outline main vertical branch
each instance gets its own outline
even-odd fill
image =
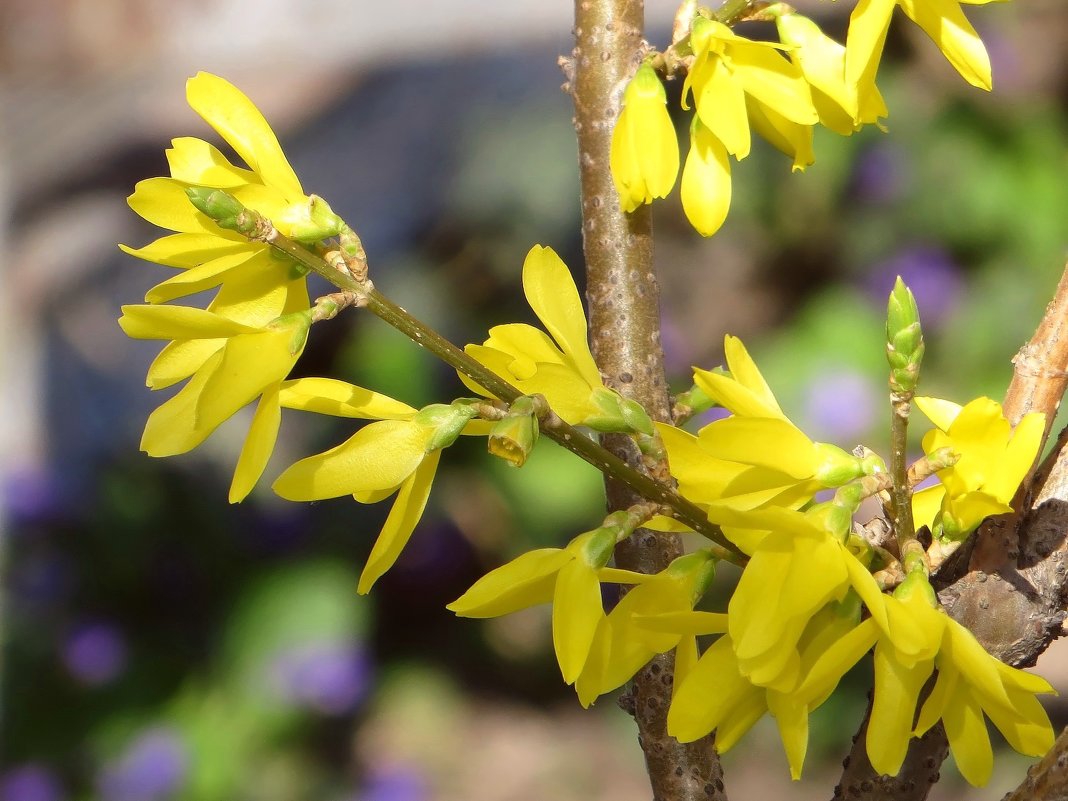
[[[581,198],[592,350],[607,385],[642,404],[655,419],[668,421],[670,412],[660,340],[659,290],[652,264],[652,232],[648,205],[631,214],[622,213],[608,166],[612,129],[619,112],[622,90],[639,63],[644,21],[644,0],[575,0],[575,41],[572,84],[581,179]],[[666,717],[671,695],[673,664],[669,654],[655,659],[635,677],[624,704],[635,717],[656,801],[724,798],[721,767],[711,738],[683,745],[666,733]],[[640,530],[616,548],[618,566],[647,573],[658,572],[683,552],[678,539]],[[605,436],[603,445],[630,464],[668,478],[664,465],[644,465],[634,442],[626,436]],[[641,500],[629,488],[608,478],[606,485],[609,511],[624,509]]]

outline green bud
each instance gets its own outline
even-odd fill
[[[933,607],[939,607],[939,602],[937,596],[925,572],[919,570],[915,570],[910,572],[898,587],[893,591],[893,596],[901,600],[914,597],[918,594],[926,600]]]
[[[695,603],[703,597],[711,586],[716,574],[717,559],[707,550],[700,550],[681,556],[672,561],[664,572],[674,578],[691,582],[693,603]]]
[[[477,413],[475,406],[470,401],[462,400],[449,405],[441,404],[432,404],[421,409],[413,418],[413,422],[433,431],[426,445],[428,452],[448,447],[454,443],[466,425]]]
[[[889,296],[886,327],[887,341],[887,358],[891,368],[890,385],[892,391],[903,393],[914,392],[918,382],[920,367],[925,349],[917,306],[912,293],[899,276]]]
[[[686,391],[675,396],[674,402],[676,409],[681,409],[688,410],[685,416],[690,417],[699,414],[717,405],[715,401],[700,387],[695,384]]]
[[[814,443],[819,462],[814,476],[824,487],[836,487],[841,486],[865,474],[864,465],[861,459],[834,445],[825,443]]]
[[[649,435],[655,433],[652,421],[642,406],[635,401],[624,398],[610,389],[602,388],[591,393],[590,400],[598,411],[584,419],[581,423],[603,433],[624,433],[637,432]]]
[[[200,211],[216,222],[220,227],[245,233],[251,231],[254,224],[254,215],[244,214],[248,211],[237,198],[222,190],[203,187],[188,187],[185,192],[193,205]]]
[[[286,227],[292,238],[304,243],[311,243],[337,236],[347,227],[343,220],[333,212],[328,203],[322,198],[316,195],[309,195],[305,207],[294,207],[294,213],[287,211]]]
[[[513,402],[505,416],[494,424],[488,439],[488,448],[490,453],[503,459],[510,465],[521,467],[529,456],[538,440],[539,428],[534,398],[523,396]]]

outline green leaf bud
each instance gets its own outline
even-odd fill
[[[596,407],[597,412],[584,418],[582,424],[604,433],[624,433],[637,432],[649,435],[654,434],[654,427],[648,414],[639,403],[621,396],[612,390],[605,388],[599,388],[591,393],[590,401]]]
[[[237,198],[222,190],[203,187],[188,187],[185,192],[193,205],[200,211],[212,219],[222,228],[247,233],[251,231],[255,222],[255,215],[246,214],[247,209]]]
[[[307,204],[302,207],[295,207],[287,211],[286,224],[292,238],[305,243],[311,243],[337,236],[348,227],[340,217],[334,213],[328,203],[322,198],[314,194],[309,196]]]
[[[528,396],[523,396],[513,401],[505,417],[495,423],[488,438],[488,449],[491,454],[503,459],[510,465],[521,467],[529,456],[538,440],[539,428],[534,398]]]
[[[886,328],[887,340],[887,358],[891,368],[890,385],[892,391],[902,393],[912,393],[918,384],[920,367],[925,349],[917,305],[911,291],[898,276],[889,297]]]

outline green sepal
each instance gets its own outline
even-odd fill
[[[308,309],[278,317],[266,327],[271,328],[293,328],[293,336],[289,345],[289,352],[295,355],[301,351],[305,344],[312,324],[312,311]]]
[[[582,419],[582,424],[604,433],[624,433],[637,432],[649,435],[655,433],[652,421],[642,406],[635,401],[625,398],[608,388],[599,388],[591,393],[590,402],[598,411]]]
[[[814,476],[824,487],[839,487],[855,479],[865,475],[865,466],[863,461],[856,456],[832,444],[818,442],[813,444],[819,461]]]
[[[304,243],[311,243],[337,236],[348,227],[323,198],[313,194],[308,197],[308,201],[303,218],[290,221],[289,230],[292,238]]]
[[[566,549],[588,565],[596,569],[604,567],[611,558],[620,532],[618,525],[598,528],[575,537],[568,545]]]
[[[444,448],[452,445],[460,435],[467,423],[477,415],[476,402],[469,399],[456,400],[451,404],[432,404],[420,410],[411,420],[427,429],[433,429],[426,446],[427,452]]]

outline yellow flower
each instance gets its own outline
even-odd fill
[[[740,160],[749,154],[751,142],[747,98],[753,106],[800,125],[809,126],[819,121],[808,84],[797,67],[776,51],[776,45],[753,41],[736,35],[726,25],[699,17],[693,23],[691,38],[694,61],[683,86],[683,100],[692,91],[698,117],[731,154]]]
[[[674,126],[666,108],[667,96],[659,78],[651,66],[643,64],[629,83],[624,93],[622,110],[613,132],[610,153],[610,168],[623,211],[631,212],[656,198],[666,197],[673,187],[679,167],[679,150]]]
[[[896,775],[901,768],[910,738],[921,736],[942,719],[953,755],[963,776],[973,785],[986,784],[992,769],[992,753],[984,717],[985,713],[1015,750],[1030,756],[1040,756],[1053,745],[1054,735],[1048,717],[1034,695],[1055,692],[1043,678],[1009,667],[986,652],[970,632],[943,612],[926,577],[913,573],[892,596],[882,596],[884,615],[870,617],[835,643],[828,646],[798,690],[804,696],[811,681],[833,685],[874,644],[875,682],[873,704],[865,747],[872,766],[880,773]],[[917,716],[916,709],[922,689],[936,669],[939,676]]]
[[[729,210],[732,195],[731,172],[727,150],[718,138],[695,116],[691,124],[690,147],[683,170],[680,191],[683,208],[689,222],[702,236],[711,236],[719,230],[725,220]]]
[[[822,125],[841,135],[848,136],[864,124],[878,124],[888,113],[884,100],[875,85],[873,72],[863,87],[848,84],[845,79],[846,48],[830,38],[810,18],[794,13],[782,13],[775,18],[781,41],[792,48],[787,51],[791,61],[799,67],[811,87],[813,100]]]
[[[282,473],[273,484],[274,491],[286,500],[311,501],[351,494],[360,503],[375,503],[397,492],[397,498],[377,539],[360,578],[357,592],[366,594],[377,579],[393,565],[410,538],[424,511],[443,448],[454,442],[475,413],[471,406],[434,404],[404,420],[402,409],[392,408],[380,398],[370,398],[368,405],[381,407],[400,418],[383,420],[366,425],[343,443],[325,452],[300,460]],[[363,409],[352,409],[346,416],[364,416]],[[312,409],[318,401],[312,401],[300,407]]]
[[[524,292],[528,302],[551,336],[533,326],[517,323],[493,327],[483,345],[468,344],[464,351],[527,395],[542,393],[556,414],[568,423],[610,431],[639,430],[651,434],[653,426],[639,405],[624,399],[604,386],[587,341],[587,323],[577,288],[568,268],[551,248],[535,246],[528,252],[523,269]],[[461,373],[460,379],[473,391],[488,398],[493,395]]]
[[[950,448],[959,458],[955,464],[938,472],[940,484],[918,492],[913,497],[914,516],[918,525],[928,525],[936,535],[959,539],[974,530],[986,516],[1012,511],[1009,503],[1037,456],[1043,435],[1045,418],[1040,412],[1026,415],[1014,430],[1005,418],[1000,404],[986,397],[975,399],[963,407],[951,402],[934,398],[916,397],[916,404],[937,427],[923,438],[923,450],[928,454],[943,448]]]
[[[140,448],[153,456],[168,456],[186,452],[198,446],[223,422],[254,399],[260,398],[235,471],[230,493],[231,503],[243,499],[257,482],[272,451],[280,418],[278,395],[280,385],[302,353],[311,321],[309,312],[289,314],[259,329],[204,310],[177,306],[132,306],[122,306],[123,317],[118,321],[126,334],[134,338],[175,340],[171,344],[210,343],[208,355],[195,367],[187,384],[148,417]]]
[[[271,128],[249,99],[225,80],[202,72],[187,82],[187,97],[191,106],[227,141],[251,169],[233,166],[217,148],[202,140],[188,137],[175,139],[167,153],[172,177],[141,180],[128,200],[131,208],[151,223],[178,232],[159,239],[140,249],[120,246],[126,253],[182,271],[154,287],[146,294],[146,302],[160,303],[221,287],[208,309],[251,326],[261,326],[278,316],[309,307],[303,271],[292,262],[275,256],[267,245],[250,242],[238,234],[221,228],[192,205],[185,191],[189,186],[223,188],[246,205],[269,217],[283,233],[308,242],[336,235],[343,224],[321,199],[305,195]],[[188,371],[188,363],[207,357],[208,344],[166,350],[157,369],[159,381],[181,381],[170,362],[177,362]]]
[[[727,335],[724,346],[730,374],[694,369],[694,382],[715,401],[735,414],[731,417],[708,424],[695,437],[665,424],[657,425],[668,454],[670,467],[685,497],[700,505],[726,505],[745,510],[768,504],[795,507],[807,502],[819,489],[840,486],[856,478],[882,469],[876,458],[860,459],[830,444],[813,442],[786,418],[767,383],[739,339]]]
[[[851,14],[846,47],[846,83],[860,85],[874,78],[882,52],[894,7],[900,6],[904,13],[924,30],[962,77],[971,84],[979,88],[990,90],[992,85],[989,57],[981,40],[961,9],[961,3],[984,4],[999,0],[860,0]]]
[[[553,605],[552,621],[554,647],[564,680],[569,684],[574,683],[584,669],[599,626],[605,617],[600,594],[600,575],[616,544],[613,530],[602,528],[578,536],[564,549],[549,548],[530,551],[485,575],[447,608],[459,616],[481,618],[499,616],[551,601]],[[614,580],[644,580],[642,576],[621,571],[610,571]]]
[[[881,592],[868,570],[846,547],[839,537],[831,534],[816,517],[788,509],[773,507],[746,512],[711,506],[708,518],[724,526],[761,530],[752,540],[756,545],[728,605],[729,627],[740,672],[752,683],[785,692],[797,683],[801,666],[798,644],[811,619],[829,603],[842,600],[852,588],[876,618],[882,615]]]
[[[726,753],[767,711],[773,715],[789,762],[792,777],[799,780],[808,745],[808,715],[828,698],[841,674],[813,673],[812,668],[822,659],[828,644],[842,640],[855,627],[859,616],[859,606],[852,597],[844,603],[827,605],[809,623],[799,644],[799,675],[805,677],[804,684],[795,683],[783,689],[772,689],[755,685],[740,671],[734,643],[728,633],[709,647],[681,682],[673,697],[667,720],[668,732],[682,742],[694,741],[715,729],[717,749]]]
[[[675,679],[676,688],[697,659],[697,634],[726,632],[726,615],[693,611],[693,607],[705,593],[715,574],[715,560],[707,551],[698,551],[675,559],[665,570],[647,578],[639,585],[628,591],[598,627],[587,661],[575,685],[581,704],[588,707],[598,696],[620,687],[657,654],[676,648]]]

